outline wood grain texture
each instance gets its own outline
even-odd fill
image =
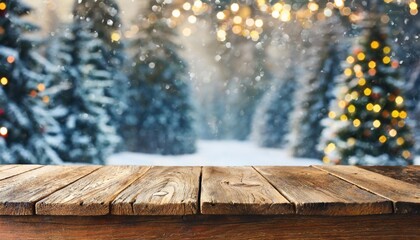
[[[35,208],[37,215],[77,215],[82,216],[91,215],[102,215],[109,214],[110,210],[110,202],[114,200],[117,195],[145,173],[150,167],[126,166],[106,166],[101,168],[89,175],[37,202]]]
[[[179,215],[196,214],[198,209],[198,201],[201,167],[153,167],[143,176],[134,182],[126,189],[118,195],[111,205],[111,213],[118,215]]]
[[[41,165],[3,165],[1,166],[0,167],[0,180],[1,180],[15,176],[20,174],[26,172],[42,167]]]
[[[70,166],[45,166],[40,168],[14,176],[0,181],[0,215],[30,215],[34,214],[34,205],[36,201],[64,187],[73,182],[99,168],[95,166],[86,166],[82,167]]]
[[[415,185],[398,180],[354,166],[313,166],[325,171],[349,182],[357,185],[362,188],[393,201],[394,205],[394,211],[397,213],[411,213],[416,214],[420,213],[420,188]]]
[[[413,184],[417,186],[418,187],[420,187],[420,166],[396,167],[398,166],[358,166],[358,167],[386,176],[399,180]]]
[[[203,167],[202,174],[201,203],[201,213],[204,214],[290,214],[294,213],[294,206],[286,199],[273,187],[251,167]]]
[[[394,215],[353,216],[349,217],[296,216],[205,216],[201,215],[185,216],[157,216],[152,217],[144,216],[101,216],[97,217],[51,216],[40,216],[14,217],[6,216],[0,217],[0,231],[2,240],[27,239],[112,239],[116,240],[125,239],[132,239],[147,240],[151,239],[198,240],[206,239],[219,240],[251,240],[260,239],[264,240],[279,239],[406,239],[418,239],[420,235],[420,215]]]
[[[270,183],[288,199],[296,205],[296,210],[298,214],[307,215],[356,215],[385,214],[393,212],[392,201],[382,198],[325,172],[311,167],[256,167],[256,170],[262,174]]]

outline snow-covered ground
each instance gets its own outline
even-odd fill
[[[107,164],[112,165],[143,165],[166,166],[248,166],[252,165],[265,166],[272,166],[281,165],[296,166],[319,165],[323,163],[318,160],[312,159],[293,158],[287,150],[277,149],[261,148],[250,142],[228,141],[214,141],[200,140],[198,143],[198,150],[196,154],[177,156],[165,156],[148,154],[124,152],[113,155],[108,160]],[[415,165],[420,165],[420,155],[415,160]]]
[[[165,156],[148,154],[124,152],[113,155],[108,160],[108,165],[146,165],[171,166],[175,165],[180,166],[246,166],[254,165],[263,166],[271,165],[269,166],[282,165],[297,166],[318,165],[322,163],[318,160],[314,159],[303,159],[293,158],[286,150],[262,148],[256,146],[250,142],[228,141],[214,141],[200,140],[198,143],[198,150],[196,154],[176,156]]]

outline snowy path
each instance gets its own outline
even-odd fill
[[[175,165],[180,166],[243,166],[255,165],[262,166],[272,166],[281,165],[298,166],[317,165],[322,164],[319,160],[313,159],[300,159],[291,157],[287,151],[279,149],[275,149],[259,148],[250,142],[228,141],[212,141],[200,140],[198,143],[198,151],[196,154],[177,156],[166,156],[146,154],[125,152],[113,155],[108,160],[108,165],[148,165],[171,166]]]

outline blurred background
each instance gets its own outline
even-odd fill
[[[417,164],[416,155],[420,153],[420,79],[419,41],[420,25],[417,2],[413,0],[320,1],[216,0],[156,0],[144,1],[122,0],[36,0],[26,1],[0,0],[1,23],[0,42],[2,84],[0,118],[0,158],[1,163],[28,163],[61,164],[66,163],[164,165],[302,165],[317,164],[398,165]]]

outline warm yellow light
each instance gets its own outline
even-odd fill
[[[345,108],[347,104],[346,101],[342,100],[341,99],[338,103],[338,106],[341,108]]]
[[[242,22],[242,17],[240,16],[235,16],[233,19],[233,23],[236,24],[241,24]]]
[[[329,143],[324,150],[325,153],[327,154],[335,150],[336,149],[336,145],[333,143]]]
[[[2,11],[6,9],[7,5],[3,2],[1,2],[0,5],[0,10],[2,10]]]
[[[356,139],[354,138],[351,138],[347,139],[347,144],[350,146],[354,146],[356,143]]]
[[[383,48],[383,50],[384,54],[389,54],[391,52],[391,48],[387,46]]]
[[[182,34],[187,37],[191,35],[192,32],[190,28],[187,27],[182,30]]]
[[[373,111],[376,112],[380,112],[381,108],[382,107],[378,104],[375,104],[373,107]]]
[[[318,10],[319,9],[319,5],[317,3],[313,2],[309,2],[308,5],[308,9],[313,12]]]
[[[261,28],[262,27],[264,23],[262,19],[256,19],[255,22],[255,26],[259,28]]]
[[[362,122],[358,119],[354,119],[353,122],[354,127],[359,127],[361,123]]]
[[[8,56],[6,60],[9,64],[12,64],[15,60],[16,59],[12,56]]]
[[[396,97],[395,101],[397,105],[401,105],[404,101],[404,100],[401,96],[397,96],[399,97]]]
[[[401,111],[399,114],[399,117],[403,119],[407,118],[407,113],[405,111]]]
[[[217,39],[220,41],[225,41],[226,39],[226,31],[225,31],[221,29],[219,31],[218,29],[216,36],[217,34]]]
[[[8,79],[6,77],[2,77],[0,80],[0,83],[3,85],[7,85],[8,83]]]
[[[286,22],[290,21],[291,17],[290,11],[284,9],[284,10],[281,11],[280,16],[280,20],[284,22]]]
[[[42,99],[43,102],[45,103],[49,103],[50,99],[49,96],[44,96]]]
[[[363,86],[366,84],[366,79],[364,78],[360,78],[358,81],[358,85]]]
[[[365,88],[364,90],[364,94],[367,96],[370,96],[372,92],[370,88]]]
[[[235,3],[233,3],[230,8],[232,12],[237,12],[238,11],[240,7],[239,8],[239,4]]]
[[[348,119],[348,117],[347,116],[343,114],[343,115],[340,116],[340,120],[343,121],[347,121]]]
[[[355,63],[354,62],[355,60],[353,56],[348,56],[346,60],[349,64]]]
[[[389,132],[389,136],[394,137],[397,135],[397,131],[394,129],[390,129],[392,130],[389,130],[388,134]]]
[[[331,17],[333,13],[331,9],[327,8],[325,8],[323,12],[326,17]]]
[[[330,111],[328,115],[329,118],[334,119],[336,117],[336,113],[334,111]]]
[[[402,137],[397,138],[397,142],[396,140],[397,145],[401,146],[402,145],[406,142],[405,141]]]
[[[250,36],[253,41],[258,41],[259,37],[259,33],[257,31],[253,30],[250,32]]]
[[[386,136],[382,135],[379,137],[379,141],[382,143],[385,143],[387,140]]]
[[[392,117],[395,118],[399,117],[399,111],[395,110],[393,110],[391,114]]]
[[[401,128],[405,126],[405,121],[401,120],[398,122],[398,126]]]
[[[381,126],[381,122],[379,120],[375,120],[373,121],[373,125],[375,128],[379,128]]]
[[[362,52],[361,52],[357,54],[357,59],[361,61],[363,61],[365,58],[366,57],[364,53]]]
[[[220,11],[222,12],[218,12],[216,15],[216,17],[218,20],[222,20],[226,18],[224,17],[226,17],[224,12]]]
[[[183,5],[183,9],[187,11],[189,11],[191,8],[191,4],[189,2],[185,2]]]
[[[372,41],[370,45],[372,49],[376,49],[379,48],[379,44],[380,45],[378,41]]]
[[[372,69],[376,67],[376,62],[372,61],[371,60],[368,64],[369,68],[373,68]]]
[[[344,75],[347,76],[351,76],[352,74],[352,70],[349,68],[348,68],[344,70]]]
[[[417,10],[418,6],[418,4],[417,3],[413,1],[414,2],[410,2],[409,4],[409,8],[413,10]]]
[[[121,39],[121,35],[117,32],[115,32],[111,34],[111,41],[113,42],[117,42]]]
[[[176,18],[180,17],[181,13],[179,9],[174,9],[172,12],[172,16]]]
[[[239,25],[234,25],[232,28],[232,32],[236,34],[240,34],[242,31],[242,27]]]
[[[356,109],[354,105],[349,105],[347,109],[349,113],[354,113]]]
[[[329,164],[330,163],[330,159],[326,156],[324,156],[323,159],[322,159],[325,164]]]
[[[337,8],[340,8],[344,6],[344,0],[334,0],[334,3]]]
[[[374,107],[375,106],[371,103],[369,103],[366,105],[366,109],[369,111],[372,111]]]
[[[391,58],[389,56],[385,56],[383,59],[383,63],[385,64],[389,64],[391,62]]]
[[[407,150],[405,150],[402,152],[402,156],[407,159],[411,157],[411,153]]]
[[[0,135],[2,136],[6,136],[8,133],[8,129],[5,127],[0,127]]]
[[[38,92],[39,91],[41,92],[44,91],[46,87],[45,86],[45,85],[41,83],[37,85]]]

